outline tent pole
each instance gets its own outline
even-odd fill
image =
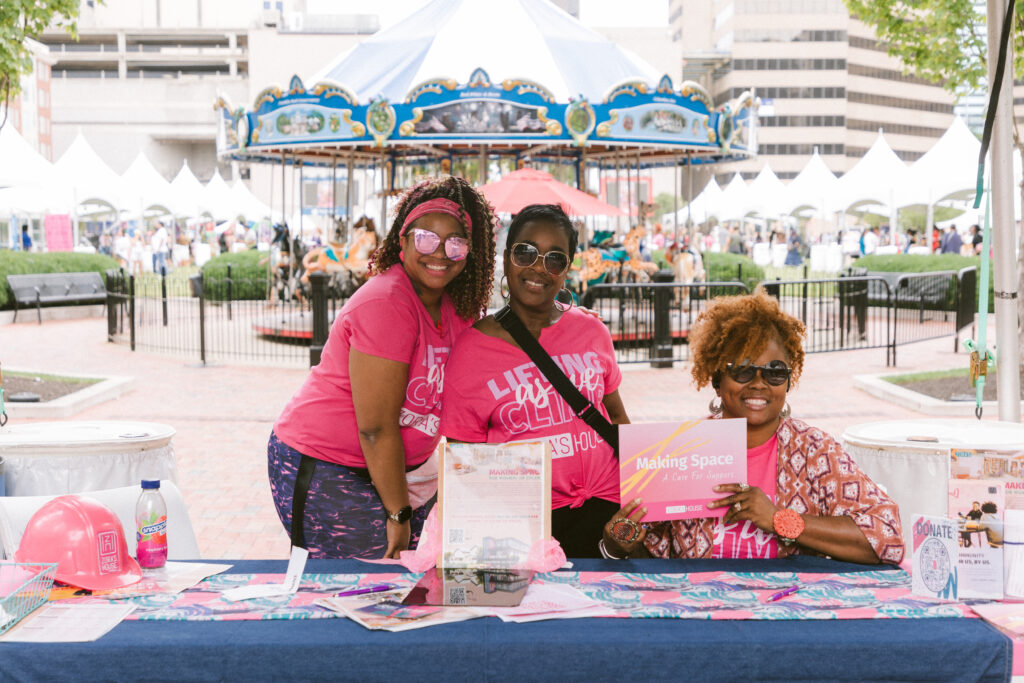
[[[996,333],[998,356],[1002,368],[997,377],[999,419],[1003,421],[1021,422],[1019,368],[1021,363],[1018,334],[1018,280],[1013,199],[1014,183],[1012,156],[1014,150],[1012,133],[1013,101],[1012,97],[1013,79],[1012,74],[1003,79],[998,96],[998,103],[992,103],[996,108],[990,151],[992,197],[994,260],[993,269],[994,309],[997,328]],[[1007,20],[1004,4],[998,0],[988,0],[987,5],[989,54],[997,54],[1003,22]],[[993,83],[997,59],[988,61],[989,83]],[[1007,64],[1012,67],[1014,61],[1012,41],[1007,49]]]
[[[677,245],[677,251],[679,238],[678,221],[680,184],[679,163],[678,155],[673,155],[673,162],[674,179],[673,188],[674,201],[673,224],[674,236],[673,240]]]
[[[380,224],[380,229],[385,236],[387,233],[386,221],[387,219],[387,171],[385,158],[386,152],[382,150],[380,161],[381,185],[381,201]]]
[[[640,154],[638,151],[637,156],[637,225],[644,225],[643,214],[643,201],[640,197]]]
[[[354,169],[354,154],[350,152],[347,162],[346,197],[346,211],[345,222],[346,226],[345,235],[345,243],[348,243],[351,227],[353,222],[351,217],[352,213],[352,189]]]
[[[693,170],[694,168],[692,151],[687,156],[688,203],[687,226],[687,232],[691,245],[693,242],[693,236],[694,229],[692,217],[692,204],[694,199],[693,186]]]

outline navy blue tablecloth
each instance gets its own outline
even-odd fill
[[[508,624],[492,617],[398,633],[371,631],[341,618],[323,620],[207,622],[125,621],[97,642],[80,644],[38,644],[0,643],[0,681],[101,680],[270,680],[325,679],[406,683],[410,681],[522,681],[771,680],[908,680],[949,681],[1010,680],[1011,641],[980,619],[785,621],[699,621],[676,619],[587,619]],[[842,572],[876,568],[805,557],[754,561],[577,560],[578,570],[670,573],[723,570],[760,571]],[[393,572],[395,568],[343,560],[308,562],[307,573],[360,573]],[[229,571],[239,573],[284,573],[285,561],[240,561]]]

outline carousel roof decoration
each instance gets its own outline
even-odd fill
[[[683,154],[696,164],[756,155],[756,100],[747,92],[718,109],[700,85],[686,80],[677,89],[668,75],[661,76],[647,63],[586,27],[545,0],[496,0],[484,4],[470,0],[434,0],[405,20],[366,39],[313,76],[311,88],[296,74],[285,89],[273,85],[260,91],[250,110],[235,107],[223,96],[218,99],[219,156],[241,160],[281,160],[283,156],[309,164],[330,165],[339,156],[399,162],[425,158],[509,154],[518,157],[587,159],[588,163],[608,163],[623,152],[648,164],[673,163]],[[500,31],[480,30],[484,26],[502,26]]]

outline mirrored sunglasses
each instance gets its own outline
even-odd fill
[[[541,255],[536,246],[526,243],[517,243],[512,246],[511,255],[511,262],[518,267],[526,268],[534,265],[539,258],[543,257],[545,270],[552,275],[562,275],[568,267],[570,262],[569,256],[565,252],[553,250]]]
[[[748,363],[738,364],[731,363],[727,364],[726,369],[730,377],[737,383],[744,384],[751,382],[759,371],[766,384],[774,386],[780,386],[789,382],[792,371],[783,361],[772,361],[766,365],[762,366]]]
[[[415,250],[423,255],[433,254],[441,243],[440,236],[429,230],[418,228],[411,229]],[[447,258],[453,261],[460,261],[465,259],[468,255],[470,248],[469,239],[455,235],[451,235],[444,240],[444,251]]]

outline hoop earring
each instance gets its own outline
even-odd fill
[[[791,413],[791,408],[787,401],[784,405],[783,409],[780,412],[780,418],[785,419],[790,417]]]
[[[723,411],[723,407],[721,398],[717,396],[710,401],[708,406],[709,412],[713,415],[720,415]]]
[[[563,288],[557,293],[554,301],[554,305],[556,309],[563,313],[571,309],[575,304],[575,298],[570,290],[563,286]],[[568,303],[559,299],[568,297]],[[562,296],[562,292],[565,292],[565,296]]]
[[[508,285],[507,276],[504,274],[499,282],[499,293],[502,298],[507,302],[510,296],[510,291]]]

